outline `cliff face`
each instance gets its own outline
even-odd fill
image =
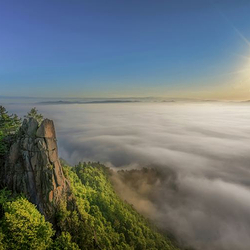
[[[47,219],[52,219],[56,206],[60,200],[65,198],[69,190],[69,186],[64,176],[60,162],[58,157],[58,153],[55,130],[53,121],[46,119],[38,127],[38,123],[33,117],[28,120],[25,119],[21,127],[16,141],[12,145],[4,165],[1,169],[1,185],[17,193],[24,193],[31,202],[37,205],[40,212],[44,214]]]

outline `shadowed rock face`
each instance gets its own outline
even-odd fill
[[[39,211],[45,215],[47,219],[51,219],[53,217],[56,206],[61,199],[63,199],[68,192],[69,188],[67,181],[64,176],[58,156],[55,128],[52,120],[44,119],[39,127],[37,122],[33,117],[28,120],[25,119],[20,129],[16,142],[12,144],[9,154],[5,163],[1,170],[1,184],[11,190],[18,193],[24,193],[31,202],[37,205]]]

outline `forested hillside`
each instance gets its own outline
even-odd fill
[[[58,212],[55,226],[45,220],[38,210],[26,198],[19,196],[13,196],[10,192],[3,189],[0,196],[1,210],[1,249],[107,249],[178,249],[167,239],[157,233],[153,226],[134,210],[132,206],[121,200],[116,194],[109,180],[109,169],[97,163],[80,163],[75,167],[70,167],[64,166],[65,174],[70,181],[72,192],[71,202],[62,201]]]

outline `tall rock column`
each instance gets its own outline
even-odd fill
[[[61,199],[64,199],[69,191],[69,186],[67,181],[64,176],[58,156],[55,128],[52,120],[46,119],[38,127],[38,123],[33,117],[28,120],[25,119],[20,129],[16,142],[11,146],[10,151],[4,166],[1,170],[1,184],[11,190],[18,193],[24,193],[31,202],[37,205],[40,212],[44,214],[47,219],[51,219],[53,216],[57,205]]]

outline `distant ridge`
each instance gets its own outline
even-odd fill
[[[52,104],[56,105],[65,104],[97,104],[114,103],[128,103],[141,102],[137,100],[101,100],[99,101],[88,101],[84,102],[80,101],[53,101],[39,102],[35,104]]]

